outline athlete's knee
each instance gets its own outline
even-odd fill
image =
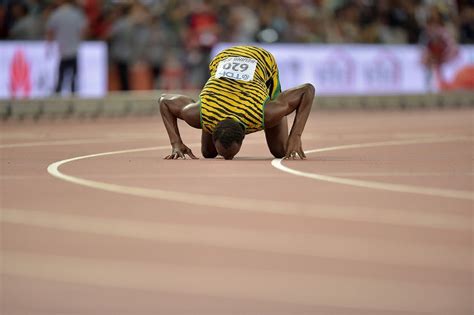
[[[217,156],[217,152],[213,152],[205,149],[202,149],[201,152],[204,158],[215,158]]]
[[[284,145],[280,145],[278,146],[270,147],[270,151],[272,155],[276,158],[283,158],[285,156],[286,152]]]
[[[274,157],[277,158],[284,158],[285,156],[285,152],[283,151],[273,151],[271,152]]]

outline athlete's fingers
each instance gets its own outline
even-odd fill
[[[170,159],[170,155],[166,155],[168,156],[165,157],[163,158],[167,160]]]
[[[193,159],[198,159],[192,152],[191,150],[188,150],[187,154]]]
[[[290,152],[286,152],[288,153],[286,154],[284,159],[293,159],[294,153],[294,151],[288,151]]]
[[[298,152],[299,157],[302,159],[306,159],[306,156],[303,150],[301,148]]]
[[[180,151],[177,152],[177,158],[176,156],[177,159],[180,158],[186,159],[185,155]]]
[[[198,157],[197,157],[191,152],[188,153],[188,154],[191,159],[198,159]]]

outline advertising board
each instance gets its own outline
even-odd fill
[[[441,91],[440,83],[434,75],[428,71],[421,62],[422,54],[422,47],[414,45],[326,45],[294,44],[270,44],[264,45],[254,44],[269,51],[275,56],[279,68],[281,87],[285,89],[307,82],[313,83],[319,95],[347,95],[412,94]],[[445,80],[450,82],[459,71],[468,65],[474,66],[474,45],[460,46],[460,53],[454,60],[443,66],[442,70]],[[236,45],[243,45],[234,43],[220,43],[213,50],[213,56],[224,49]]]
[[[6,41],[0,41],[0,99],[19,98],[39,98],[53,96],[57,78],[57,71],[59,64],[59,57],[56,45],[44,42]],[[83,42],[80,47],[78,58],[78,70],[77,93],[78,97],[103,97],[107,91],[107,48],[104,42]],[[69,94],[68,90],[64,86],[62,94]]]

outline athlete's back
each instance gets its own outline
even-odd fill
[[[201,123],[204,130],[211,133],[219,121],[229,117],[239,120],[246,128],[246,134],[264,129],[263,118],[263,107],[267,100],[275,98],[281,90],[278,75],[278,68],[273,55],[264,49],[252,46],[235,46],[221,52],[210,62],[210,77],[200,94],[201,110]]]

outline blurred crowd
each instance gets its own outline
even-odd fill
[[[103,0],[77,0],[76,4],[87,18],[88,25],[85,39],[107,41],[109,48],[109,59],[118,79],[118,89],[130,90],[129,73],[143,68],[150,75],[152,87],[165,89],[198,88],[206,81],[209,54],[214,44],[221,41],[245,43],[253,42],[344,43],[416,44],[426,42],[432,28],[442,28],[443,34],[458,43],[474,43],[474,0],[296,0]],[[57,7],[56,0],[0,0],[0,38],[12,40],[40,40],[45,38],[45,26],[50,15]]]

